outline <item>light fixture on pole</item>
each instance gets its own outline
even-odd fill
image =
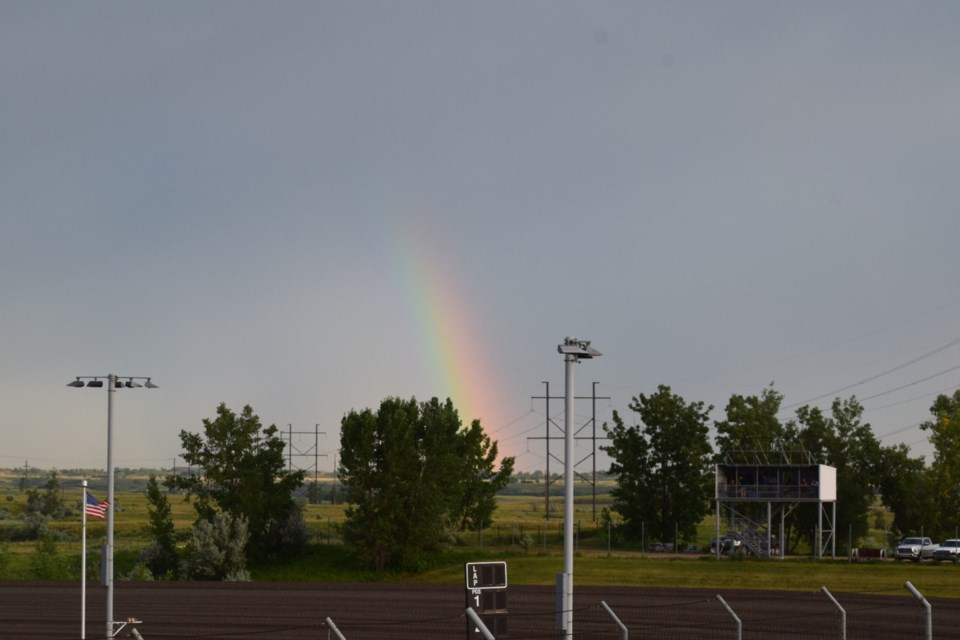
[[[97,376],[77,376],[75,380],[66,385],[70,387],[85,387],[102,388],[106,378],[108,394],[107,415],[107,502],[111,505],[107,510],[107,538],[102,561],[105,565],[103,574],[107,589],[106,608],[106,638],[113,638],[115,634],[113,617],[114,541],[114,511],[115,507],[114,486],[113,441],[113,396],[118,388],[124,388],[124,383],[120,382],[116,374]],[[146,387],[151,389],[159,387],[151,382],[151,378],[142,376],[121,376],[127,379],[126,388]],[[135,380],[144,380],[143,386]],[[86,385],[82,380],[87,380]]]
[[[574,376],[573,365],[581,359],[589,359],[603,355],[598,351],[590,346],[590,341],[579,340],[568,336],[558,347],[558,352],[564,355],[565,373],[564,464],[565,468],[564,481],[565,498],[564,513],[564,572],[562,578],[562,628],[565,638],[573,638],[573,564],[574,546],[573,542],[574,496],[573,486],[574,480],[574,462],[573,458],[574,432],[573,420],[574,412]]]

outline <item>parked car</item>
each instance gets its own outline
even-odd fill
[[[948,539],[938,546],[940,547],[934,551],[932,558],[936,561],[950,561],[956,564],[960,564],[960,539]]]
[[[723,554],[740,551],[742,547],[742,540],[729,537],[722,537],[720,540],[720,553]],[[717,550],[717,540],[713,539],[710,543],[709,550],[709,554],[716,554]]]
[[[932,542],[929,537],[907,537],[897,546],[894,557],[898,560],[910,560],[914,562],[918,562],[924,559],[931,559],[939,546]]]

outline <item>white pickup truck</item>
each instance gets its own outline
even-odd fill
[[[894,557],[898,560],[910,560],[914,562],[918,562],[925,559],[932,559],[934,552],[940,547],[928,537],[907,537],[897,546]]]
[[[947,561],[952,562],[955,564],[960,564],[960,539],[949,539],[941,543],[933,555],[933,560],[938,562]]]

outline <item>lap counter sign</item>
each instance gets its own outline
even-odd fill
[[[507,625],[507,562],[497,561],[495,562],[473,562],[465,564],[466,606],[471,608],[476,612],[487,628],[497,639],[508,638]],[[481,640],[483,636],[479,628],[468,619],[467,624],[467,640]]]

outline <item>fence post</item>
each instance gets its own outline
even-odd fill
[[[325,621],[329,628],[335,635],[339,640],[346,640],[345,638],[338,629],[330,617],[326,617]]]
[[[722,605],[731,616],[735,622],[737,631],[736,636],[736,640],[742,640],[742,625],[741,621],[731,608],[725,601],[719,593],[716,598]]]
[[[925,609],[925,623],[926,629],[925,636],[926,640],[932,640],[932,609],[930,604],[916,588],[908,581],[904,585],[917,599]]]
[[[605,601],[601,601],[601,604],[606,611],[609,615],[619,627],[621,631],[621,636],[622,640],[628,640],[628,629],[620,620],[615,614]]]
[[[827,596],[840,612],[840,634],[841,640],[846,640],[846,613],[843,608],[825,586],[821,587],[821,591]]]
[[[466,607],[466,615],[477,628],[485,640],[496,640],[495,636],[490,632],[476,612],[470,607]]]

